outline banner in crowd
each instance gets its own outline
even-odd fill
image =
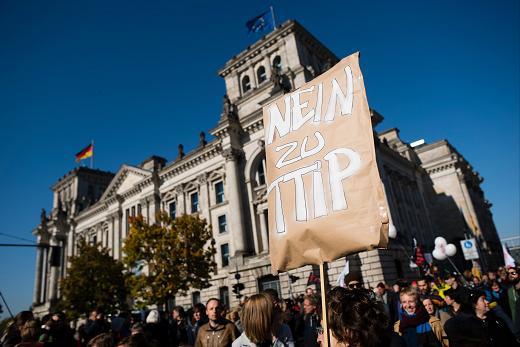
[[[282,96],[263,108],[266,150],[270,241],[270,254],[273,273],[288,270],[309,264],[317,265],[331,261],[350,253],[386,246],[388,239],[388,210],[376,162],[372,124],[359,62],[359,52],[342,60],[331,69],[293,92]]]

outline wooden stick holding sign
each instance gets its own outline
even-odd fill
[[[327,263],[323,263],[319,265],[320,269],[320,283],[321,297],[322,317],[322,321],[321,325],[323,330],[323,338],[322,347],[330,347],[330,339],[328,327],[327,305],[326,302],[326,294],[328,289],[326,284],[326,280],[327,273],[326,269]]]

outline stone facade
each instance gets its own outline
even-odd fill
[[[207,142],[202,133],[199,146],[185,154],[181,145],[176,159],[170,161],[154,156],[135,166],[123,164],[116,174],[80,167],[68,173],[53,186],[54,202],[50,215],[42,214],[42,223],[33,231],[42,247],[38,248],[33,305],[37,315],[47,312],[59,297],[58,280],[67,274],[67,258],[77,253],[77,238],[82,237],[108,247],[114,259],[122,259],[121,247],[128,232],[128,217],[140,214],[153,223],[156,211],[164,210],[175,216],[186,213],[196,213],[212,226],[217,250],[217,271],[214,275],[211,287],[200,292],[194,291],[176,298],[176,304],[188,306],[211,297],[219,297],[232,306],[238,302],[230,289],[236,281],[234,275],[238,271],[245,289],[241,294],[248,295],[269,287],[277,289],[283,297],[304,292],[310,272],[320,275],[317,266],[307,266],[275,276],[271,275],[269,259],[264,140],[262,106],[284,93],[300,86],[326,70],[338,61],[337,57],[295,21],[288,21],[228,61],[218,74],[225,80],[226,92],[221,115],[211,132],[213,139]],[[443,141],[414,148],[400,140],[397,128],[376,134],[376,155],[391,214],[391,221],[398,231],[398,237],[391,241],[388,250],[374,250],[348,256],[352,271],[360,272],[366,285],[374,286],[380,281],[390,282],[402,277],[418,276],[409,266],[413,237],[430,251],[435,236],[444,235],[452,242],[467,235],[477,235],[488,258],[492,258],[498,240],[487,202],[479,186],[481,180],[464,159],[448,142]],[[329,264],[329,281],[334,284],[345,263],[345,258]],[[374,127],[384,119],[378,112],[371,111]],[[293,284],[289,279],[289,275],[300,277]],[[493,260],[486,260],[488,267],[497,263]]]

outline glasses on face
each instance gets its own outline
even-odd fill
[[[358,282],[354,283],[349,283],[348,286],[350,289],[361,288],[362,288],[362,284]]]
[[[509,271],[508,273],[509,275],[513,275],[513,276],[517,275],[517,272],[515,271]]]

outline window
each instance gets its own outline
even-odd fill
[[[281,290],[278,276],[268,275],[258,279],[258,281],[259,291],[262,292],[266,290],[267,289],[275,289],[281,298]]]
[[[215,193],[216,203],[220,203],[224,202],[225,198],[224,193],[224,188],[223,183],[222,181],[215,184]]]
[[[175,297],[169,297],[167,301],[167,306],[168,312],[171,312],[174,308],[174,307],[178,305],[176,305],[176,301]]]
[[[142,215],[142,208],[141,204],[138,204],[137,207],[137,215],[140,216]]]
[[[191,209],[191,213],[195,213],[198,212],[199,208],[199,203],[198,194],[197,192],[190,194]]]
[[[266,184],[265,173],[265,159],[261,159],[263,160],[259,163],[257,171],[256,176],[257,185],[262,185]]]
[[[220,287],[219,290],[219,298],[222,306],[226,308],[229,308],[229,289],[226,285],[226,287]]]
[[[227,243],[221,245],[221,252],[222,266],[228,266],[229,264],[229,246]]]
[[[176,202],[174,201],[169,204],[169,214],[172,219],[175,219],[176,217]]]
[[[227,231],[227,222],[226,215],[220,215],[222,216],[218,216],[218,225],[219,233],[223,233]]]
[[[131,209],[131,216],[134,217],[135,217],[135,213],[136,211],[135,206],[132,206]]]
[[[266,71],[264,66],[260,66],[257,70],[257,79],[259,84],[263,82],[267,79],[266,75]]]
[[[192,293],[192,305],[194,306],[199,303],[201,303],[201,299],[200,292],[198,291]]]
[[[282,67],[281,61],[281,57],[280,56],[276,56],[273,60],[273,66],[277,71],[281,71]]]
[[[242,78],[242,89],[243,93],[245,93],[250,90],[251,90],[251,85],[249,75],[248,77],[247,75]]]
[[[126,219],[125,217],[126,223],[126,229],[128,232],[129,226],[130,210],[128,209],[127,208],[125,212],[126,214]]]

